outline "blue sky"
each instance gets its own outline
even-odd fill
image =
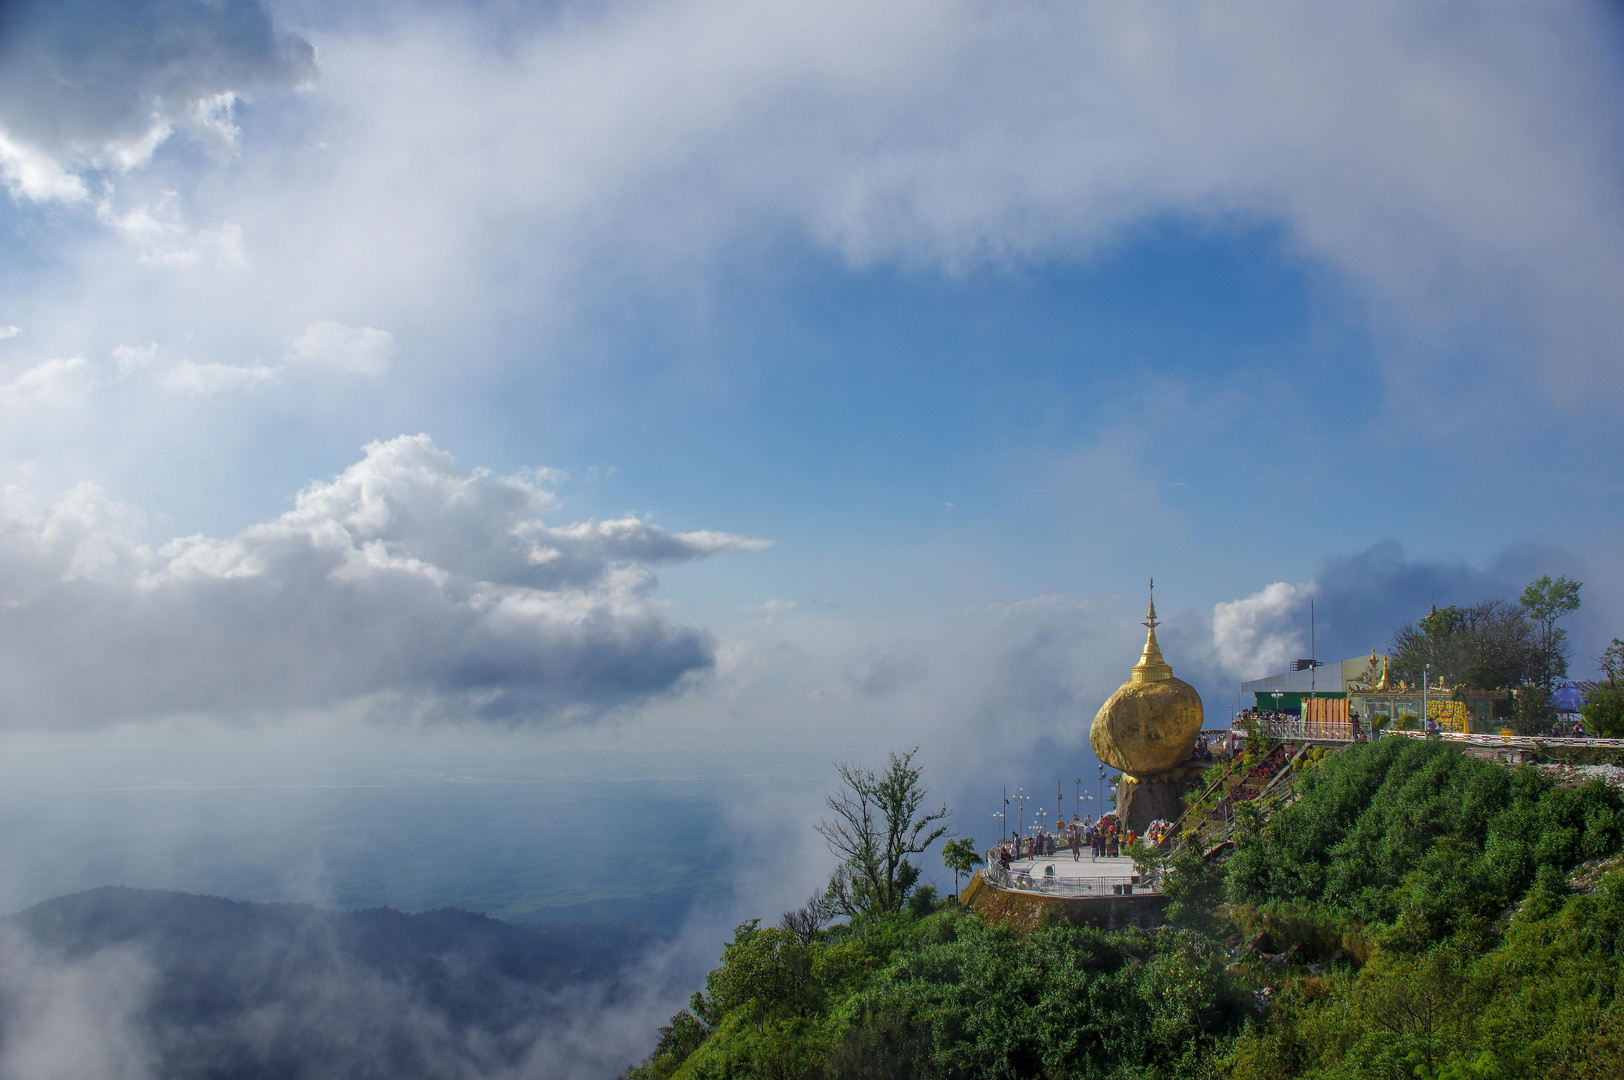
[[[796,762],[862,758],[921,742],[950,794],[977,801],[1036,757],[1087,769],[1086,723],[1137,654],[1146,577],[1157,577],[1169,659],[1226,716],[1236,686],[1307,649],[1306,602],[1316,597],[1322,656],[1361,654],[1429,605],[1511,595],[1545,571],[1585,580],[1585,608],[1572,619],[1577,675],[1624,624],[1618,429],[1624,242],[1618,17],[1605,5],[1372,4],[1336,11],[1269,4],[604,2],[543,7],[81,0],[13,6],[0,28],[0,599],[0,717],[18,748],[51,734],[290,731],[357,763],[401,740],[610,740],[706,748],[767,744]]]

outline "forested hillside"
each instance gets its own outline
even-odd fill
[[[1320,760],[1300,782],[1301,799],[1209,860],[1194,852],[1179,860],[1169,888],[1173,924],[1154,931],[1104,932],[1055,924],[1024,937],[920,892],[902,910],[820,927],[792,914],[780,927],[741,926],[690,1008],[674,1018],[633,1080],[739,1077],[976,1078],[1238,1077],[1595,1078],[1624,1076],[1624,859],[1624,796],[1599,782],[1565,788],[1536,772],[1478,761],[1438,743],[1394,738]]]
[[[611,1008],[632,990],[627,971],[662,936],[630,926],[516,926],[457,909],[410,914],[388,909],[342,912],[289,904],[258,904],[173,892],[104,888],[55,899],[0,920],[0,1043],[10,1075],[81,1075],[248,1080],[330,1077],[420,1080],[505,1075],[563,1075],[559,1037],[584,1010]]]

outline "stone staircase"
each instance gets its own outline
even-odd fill
[[[1284,742],[1274,742],[1256,763],[1247,768],[1239,756],[1223,766],[1216,777],[1196,795],[1186,800],[1187,810],[1174,825],[1173,855],[1187,846],[1196,846],[1206,857],[1215,854],[1228,844],[1233,828],[1237,803],[1263,801],[1265,815],[1296,800],[1294,781],[1299,760],[1311,749],[1305,744],[1294,746]]]

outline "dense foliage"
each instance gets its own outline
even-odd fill
[[[1472,927],[1492,917],[1523,894],[1542,873],[1559,875],[1572,865],[1619,849],[1624,821],[1617,793],[1598,782],[1581,788],[1560,788],[1531,769],[1510,769],[1472,758],[1441,742],[1391,738],[1332,758],[1299,783],[1300,801],[1256,836],[1240,836],[1226,872],[1230,900],[1257,905],[1306,900],[1360,923],[1383,925],[1384,940],[1422,942]]]
[[[1614,738],[1624,738],[1624,640],[1615,637],[1596,660],[1606,679],[1590,684],[1587,702],[1580,711],[1591,734]]]
[[[742,925],[690,1010],[673,1019],[651,1060],[631,1074],[637,1080],[739,1077],[1118,1077],[1207,1075],[1218,1051],[1250,1010],[1252,998],[1226,967],[1216,943],[1192,932],[1112,933],[1061,925],[1025,935],[994,926],[950,903],[924,917],[894,914],[834,928],[805,943],[785,929]]]
[[[1553,1080],[1624,1076],[1624,858],[1624,795],[1600,783],[1564,788],[1535,771],[1476,760],[1443,743],[1392,738],[1317,759],[1299,780],[1300,800],[1269,818],[1255,812],[1238,828],[1228,861],[1190,851],[1174,861],[1167,887],[1173,924],[1149,933],[1050,926],[1024,936],[922,895],[900,912],[824,929],[741,927],[690,1009],[676,1017],[633,1080],[739,1077],[988,1078],[1357,1077],[1462,1080],[1539,1076]],[[1584,892],[1573,892],[1569,878],[1580,864],[1593,868]]]
[[[1267,1023],[1244,1035],[1230,1054],[1225,1071],[1238,1080],[1272,1080],[1277,1077],[1412,1077],[1445,1080],[1513,1080],[1530,1076],[1554,1080],[1611,1080],[1624,1075],[1624,870],[1605,877],[1593,894],[1565,898],[1537,893],[1488,946],[1483,939],[1463,934],[1411,953],[1380,950],[1359,971],[1348,965],[1287,980]]]
[[[1615,856],[1624,842],[1624,796],[1599,782],[1563,788],[1529,768],[1511,769],[1473,759],[1442,743],[1387,740],[1332,757],[1300,786],[1302,799],[1253,836],[1241,836],[1224,871],[1230,924],[1264,935],[1271,950],[1291,950],[1305,967],[1285,966],[1275,979],[1279,992],[1266,1023],[1247,1029],[1225,1062],[1225,1072],[1239,1080],[1284,1077],[1406,1077],[1463,1080],[1541,1076],[1550,1079],[1624,1076],[1624,864]],[[1577,864],[1596,864],[1611,856],[1612,873],[1597,873],[1593,892],[1571,896],[1567,873]]]

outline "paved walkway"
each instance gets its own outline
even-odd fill
[[[1135,874],[1132,859],[1126,856],[1091,858],[1088,847],[1083,847],[1079,861],[1074,861],[1069,848],[1058,851],[1053,855],[1036,858],[1025,858],[1011,862],[1011,873],[1018,874],[1023,870],[1035,878],[1045,877],[1045,867],[1053,865],[1056,879],[1089,880],[1116,882],[1126,880]]]

